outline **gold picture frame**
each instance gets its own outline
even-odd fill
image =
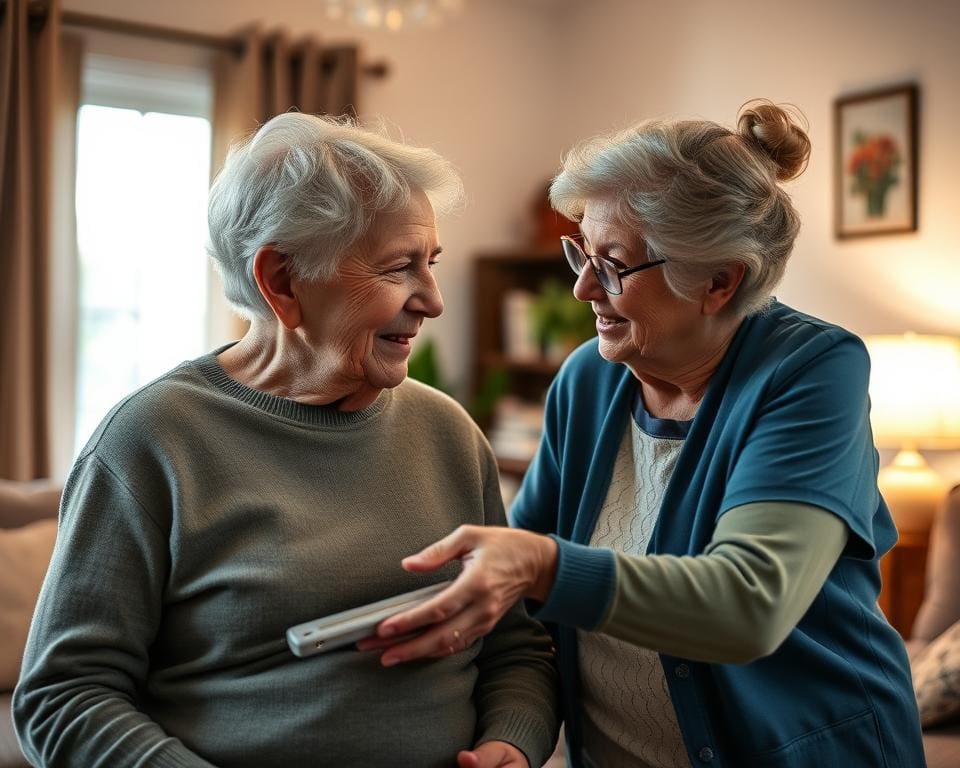
[[[835,101],[835,232],[840,239],[874,235],[912,232],[918,229],[918,87],[914,83],[842,97]]]

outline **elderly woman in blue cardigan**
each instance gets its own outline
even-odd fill
[[[713,766],[765,768],[860,766],[916,768],[925,764],[904,644],[877,608],[880,557],[896,542],[896,529],[876,486],[877,460],[869,425],[868,357],[861,340],[845,330],[772,300],[794,243],[800,220],[781,184],[797,176],[808,161],[809,139],[788,111],[761,101],[742,109],[735,132],[707,121],[646,122],[621,133],[587,142],[570,153],[550,192],[558,211],[579,222],[582,237],[563,240],[564,253],[577,277],[574,295],[594,308],[598,337],[572,354],[548,392],[543,439],[511,512],[517,530],[465,527],[403,562],[409,570],[429,570],[458,557],[467,566],[456,583],[427,604],[381,624],[382,662],[388,665],[461,647],[486,631],[513,602],[526,597],[554,630],[563,676],[569,756],[573,766]],[[420,636],[397,643],[392,639],[425,626]]]

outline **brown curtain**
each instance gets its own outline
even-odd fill
[[[53,234],[51,241],[49,280],[50,309],[48,316],[51,326],[49,335],[48,400],[50,447],[50,475],[55,478],[63,477],[73,462],[76,412],[76,378],[78,337],[77,330],[79,287],[79,262],[76,215],[76,171],[77,123],[81,100],[84,50],[84,40],[79,34],[63,32],[59,39],[58,87],[54,106],[53,143],[50,149],[53,172],[53,185],[50,203]]]
[[[53,119],[58,70],[60,11],[58,0],[46,4],[46,14],[32,13],[28,0],[6,0],[0,25],[0,477],[18,480],[34,479],[49,474],[49,440],[46,396],[48,347],[48,278],[51,243],[51,199],[53,178],[50,148],[53,136]]]
[[[359,69],[357,48],[353,46],[323,47],[317,40],[308,37],[292,43],[282,32],[267,35],[255,26],[241,33],[242,52],[220,54],[215,66],[212,173],[216,174],[222,166],[230,145],[251,132],[275,115],[293,109],[308,113],[337,115],[356,114]],[[226,338],[239,338],[246,331],[246,323],[230,315],[218,334]],[[223,303],[213,292],[210,306],[223,312]],[[212,281],[212,291],[219,291],[219,281]]]
[[[215,70],[214,140],[214,172],[219,170],[230,144],[250,132],[275,115],[293,109],[308,113],[340,115],[346,113],[355,114],[358,85],[358,52],[355,46],[322,47],[318,40],[308,37],[292,43],[283,32],[265,35],[257,28],[252,28],[239,35],[243,51],[219,54]]]

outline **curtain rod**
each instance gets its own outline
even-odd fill
[[[227,51],[239,56],[244,52],[245,43],[241,38],[206,34],[157,25],[100,16],[65,10],[60,14],[63,25],[93,29],[198,46],[215,50]],[[364,75],[379,79],[387,76],[389,68],[386,62],[380,61],[363,65],[360,70]],[[28,8],[31,24],[41,24],[46,20],[47,8],[43,3],[29,3]],[[5,14],[7,4],[5,0],[0,0],[0,22]]]

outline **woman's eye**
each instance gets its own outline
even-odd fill
[[[384,274],[400,274],[421,269],[422,262],[418,261],[410,261],[386,269]],[[432,259],[425,263],[428,269],[432,269],[439,261],[439,259]]]

